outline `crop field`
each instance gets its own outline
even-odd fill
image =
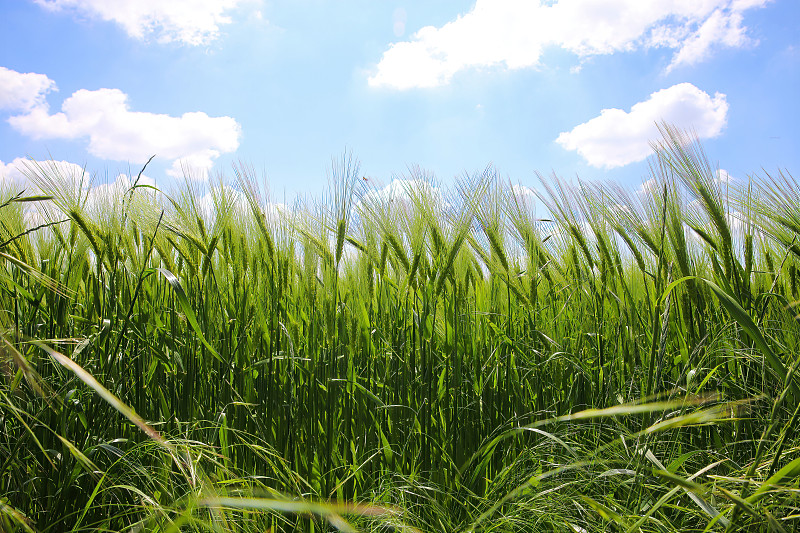
[[[126,190],[93,191],[47,162],[29,162],[28,177],[37,190],[0,190],[0,531],[314,531],[527,532],[548,531],[797,531],[800,527],[800,317],[800,185],[787,172],[763,172],[740,181],[721,180],[699,145],[680,131],[664,126],[642,189],[543,177],[537,191],[504,182],[492,168],[462,178],[448,190],[423,171],[411,168],[391,194],[364,177],[354,156],[333,159],[328,195],[296,206],[275,206],[256,174],[243,165],[206,196],[192,180],[177,190],[163,192],[135,180]]]

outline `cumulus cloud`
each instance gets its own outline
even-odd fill
[[[643,160],[652,153],[650,142],[660,137],[656,124],[665,121],[680,129],[693,131],[700,139],[716,137],[721,133],[726,123],[728,105],[725,94],[716,93],[713,97],[690,83],[682,83],[653,93],[647,100],[633,105],[629,112],[615,108],[602,110],[599,116],[577,126],[570,131],[561,133],[556,140],[564,149],[577,151],[590,165],[610,169]]]
[[[11,188],[15,194],[24,189],[27,180],[20,170],[19,166],[24,160],[21,158],[17,158],[7,164],[0,161],[0,190]]]
[[[45,95],[52,90],[57,90],[55,82],[43,74],[31,73],[20,73],[4,67],[0,67],[0,109],[15,111],[29,111],[35,108],[45,105]]]
[[[537,199],[537,189],[525,185],[517,184],[512,184],[510,190],[512,195],[520,199]]]
[[[741,47],[751,42],[742,23],[743,16],[738,12],[726,13],[721,10],[716,10],[702,23],[696,32],[686,39],[667,68],[668,72],[678,66],[685,65],[693,65],[708,59],[715,45],[719,43],[727,47]]]
[[[136,176],[132,177],[121,172],[112,182],[99,184],[92,187],[87,188],[89,200],[91,202],[96,202],[102,204],[110,204],[118,201],[133,187]],[[155,186],[155,181],[146,175],[138,176],[137,186]]]
[[[507,192],[509,199],[513,201],[513,205],[521,209],[530,210],[539,210],[542,206],[538,189],[533,187],[517,183],[515,184],[511,184]]]
[[[73,11],[79,14],[117,23],[132,37],[142,40],[154,34],[159,42],[171,42],[175,41],[190,45],[199,45],[206,44],[219,36],[220,26],[231,23],[231,19],[228,14],[240,4],[241,0],[108,0],[34,0],[49,11]]]
[[[10,186],[15,193],[24,192],[28,194],[37,194],[41,191],[38,186],[36,176],[46,174],[57,177],[59,181],[68,181],[79,184],[88,183],[90,180],[83,167],[72,162],[52,160],[39,162],[19,157],[6,164],[0,161],[0,187]]]
[[[240,126],[232,117],[211,117],[203,112],[188,112],[178,117],[130,110],[127,95],[120,90],[103,88],[96,90],[79,89],[63,102],[61,112],[51,114],[46,103],[40,102],[21,114],[10,117],[8,121],[16,130],[35,139],[88,139],[88,149],[91,154],[101,158],[142,164],[154,153],[160,158],[174,161],[170,174],[182,176],[187,167],[199,170],[198,175],[203,176],[221,154],[235,151],[239,146]]]
[[[734,179],[727,170],[723,169],[716,169],[714,181],[721,186],[724,186],[731,183]]]
[[[400,89],[434,87],[448,83],[455,73],[464,69],[499,66],[516,69],[538,66],[545,46],[557,46],[582,58],[655,47],[673,49],[675,53],[668,69],[697,63],[707,58],[715,48],[744,46],[755,42],[747,36],[742,13],[746,10],[765,6],[770,0],[676,0],[653,2],[636,0],[478,0],[473,9],[441,27],[427,26],[415,33],[410,40],[396,43],[385,51],[369,84]]]
[[[447,205],[441,189],[425,179],[415,179],[395,178],[389,184],[382,187],[368,190],[362,197],[358,204],[357,209],[374,209],[379,206],[389,206],[404,209],[412,209],[415,197],[428,197],[435,205],[442,206]]]
[[[44,180],[40,177],[46,173],[53,181],[63,185],[69,196],[80,194],[82,190],[87,189],[90,179],[83,167],[67,161],[58,161],[54,160],[39,162],[18,157],[6,165],[0,160],[0,195],[19,195],[29,196],[43,194],[40,185]],[[58,219],[51,216],[58,210],[52,200],[45,200],[26,204],[23,208],[26,227],[31,228]]]
[[[135,179],[123,173],[117,175],[114,180],[106,183],[97,183],[82,166],[68,161],[58,160],[37,161],[21,158],[17,158],[6,164],[0,161],[0,194],[22,194],[26,196],[42,194],[55,194],[66,203],[50,200],[42,200],[24,205],[26,227],[32,227],[64,218],[64,205],[81,204],[85,210],[99,217],[106,217],[122,205],[122,198],[130,191]],[[137,185],[155,186],[155,180],[145,175],[140,175],[138,179]],[[157,194],[151,189],[146,190],[140,189],[138,193],[148,195],[149,201],[156,200]]]

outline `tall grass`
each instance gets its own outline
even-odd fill
[[[504,531],[582,531],[795,530],[798,526],[798,413],[800,217],[797,182],[787,173],[750,178],[745,184],[721,183],[698,144],[666,125],[645,186],[633,193],[612,185],[543,179],[538,201],[501,181],[492,168],[462,177],[450,191],[416,168],[390,196],[362,178],[357,160],[348,155],[331,164],[332,193],[320,203],[275,208],[251,169],[235,167],[235,180],[203,192],[190,182],[173,193],[138,184],[99,196],[47,163],[31,163],[27,174],[38,190],[0,192],[0,371],[0,523],[5,530],[323,531],[335,530]]]

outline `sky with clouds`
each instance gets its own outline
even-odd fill
[[[735,178],[782,168],[798,175],[800,139],[795,126],[800,118],[800,3],[795,0],[487,0],[446,2],[349,0],[1,0],[0,5],[0,180],[25,185],[20,167],[26,158],[56,161],[65,168],[86,168],[99,183],[135,173],[155,154],[146,175],[165,188],[187,175],[196,180],[231,173],[232,163],[241,161],[267,176],[273,195],[319,195],[327,186],[331,160],[350,150],[360,160],[364,175],[384,184],[418,166],[447,185],[458,175],[480,171],[490,164],[514,182],[534,184],[536,172],[594,180],[613,180],[633,187],[647,177],[650,142],[658,138],[656,123],[662,120],[696,132],[713,163]]]

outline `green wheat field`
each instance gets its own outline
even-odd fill
[[[741,181],[722,182],[700,146],[683,132],[664,126],[642,189],[542,177],[538,199],[507,183],[491,168],[462,178],[450,189],[441,188],[422,170],[410,169],[401,195],[382,195],[351,155],[333,159],[328,195],[288,208],[273,208],[260,177],[239,165],[206,203],[193,181],[169,192],[135,182],[126,190],[88,197],[87,187],[48,162],[30,162],[27,175],[37,190],[0,190],[0,529],[4,531],[393,532],[797,531],[800,527],[800,316],[800,184],[785,171],[763,172]]]

